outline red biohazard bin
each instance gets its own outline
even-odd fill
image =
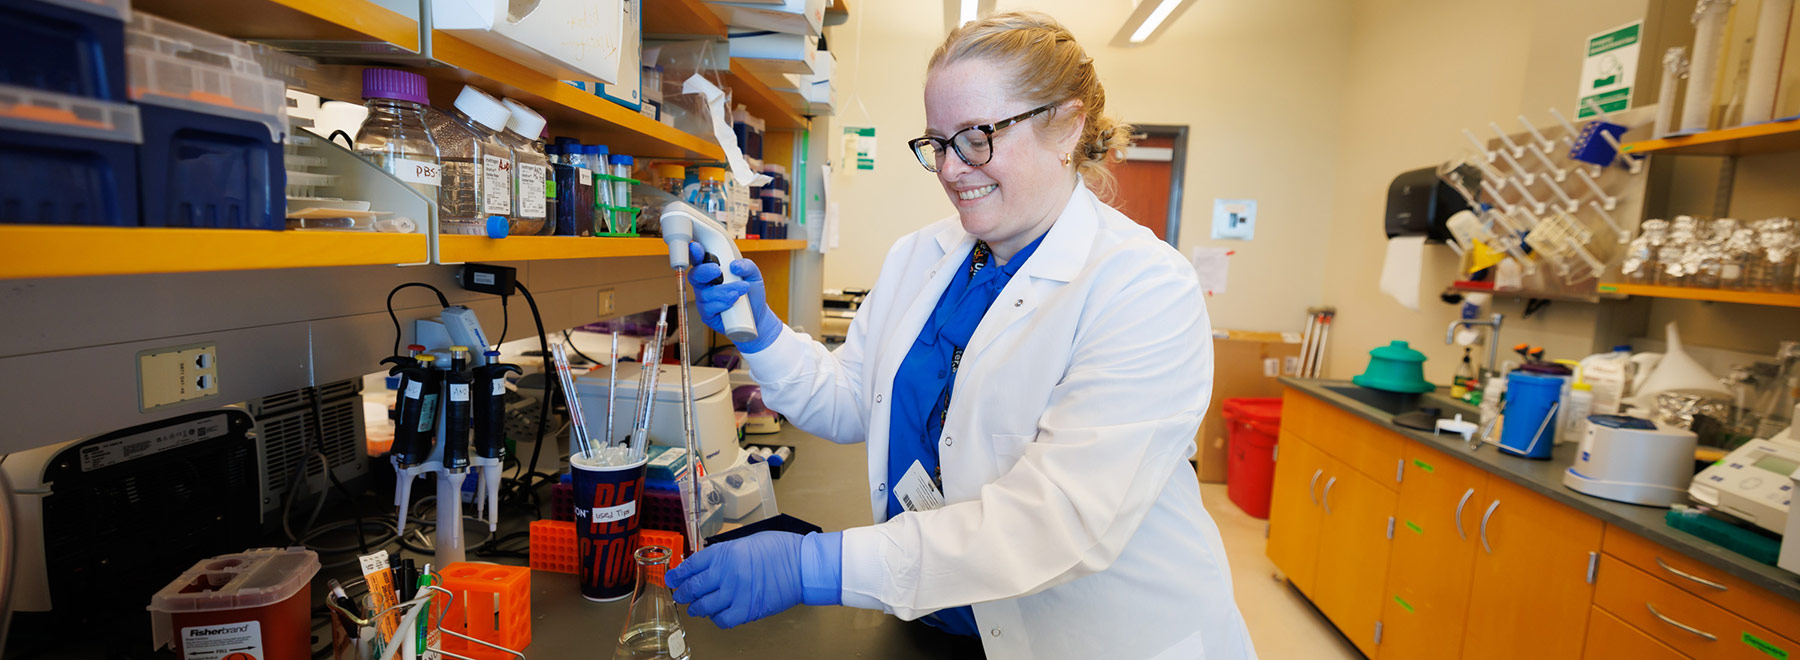
[[[1274,453],[1278,440],[1282,400],[1278,398],[1235,398],[1225,400],[1222,407],[1228,435],[1228,461],[1227,482],[1228,496],[1238,507],[1255,518],[1266,519],[1269,513],[1274,473]]]

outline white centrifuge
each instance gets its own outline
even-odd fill
[[[704,464],[708,473],[722,472],[736,464],[740,458],[736,421],[727,371],[719,368],[695,366],[690,369],[695,399],[694,413],[696,432],[704,457]],[[590,436],[596,439],[609,438],[616,440],[629,437],[635,421],[635,407],[642,365],[637,362],[622,362],[616,379],[620,393],[614,403],[614,416],[611,434],[604,432],[608,400],[609,370],[603,367],[577,377],[576,388]],[[656,402],[649,435],[651,443],[674,447],[684,447],[686,443],[680,398],[681,378],[679,365],[662,364],[658,375]]]

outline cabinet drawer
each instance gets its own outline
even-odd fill
[[[1591,611],[1589,626],[1582,660],[1688,660],[1686,656],[1629,625],[1596,606]]]
[[[1794,635],[1800,635],[1800,604],[1777,595],[1739,578],[1610,524],[1605,533],[1604,551],[1620,560],[1692,594],[1718,605],[1757,624]]]
[[[1769,630],[1608,555],[1603,555],[1594,603],[1598,607],[1674,649],[1697,660],[1766,660],[1800,655],[1800,647]]]
[[[1310,443],[1316,448],[1363,474],[1389,490],[1397,490],[1401,457],[1406,440],[1400,434],[1356,416],[1329,403],[1290,388],[1284,395],[1283,430],[1291,432]]]

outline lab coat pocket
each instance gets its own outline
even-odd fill
[[[1023,456],[1027,448],[1035,440],[1035,435],[994,434],[992,438],[991,450],[993,454],[998,474],[1003,474],[1009,471]]]

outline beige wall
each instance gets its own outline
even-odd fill
[[[1261,330],[1299,330],[1305,308],[1320,302],[1338,140],[1334,109],[1343,95],[1350,4],[1341,0],[1270,0],[1193,3],[1153,46],[1131,49],[1107,46],[1132,6],[1126,0],[999,1],[997,9],[1032,8],[1048,12],[1067,25],[1097,62],[1111,113],[1129,121],[1191,127],[1179,248],[1216,244],[1234,248],[1228,292],[1208,300],[1216,327]],[[879,142],[876,170],[834,177],[831,193],[843,211],[841,248],[825,257],[825,286],[833,288],[872,286],[887,248],[899,237],[954,212],[930,174],[918,167],[904,143],[924,130],[921,93],[924,63],[945,34],[941,3],[883,0],[857,4],[850,24],[836,28],[834,46],[840,67],[838,125],[875,125]],[[1257,239],[1250,242],[1211,242],[1210,209],[1214,197],[1258,199]]]

